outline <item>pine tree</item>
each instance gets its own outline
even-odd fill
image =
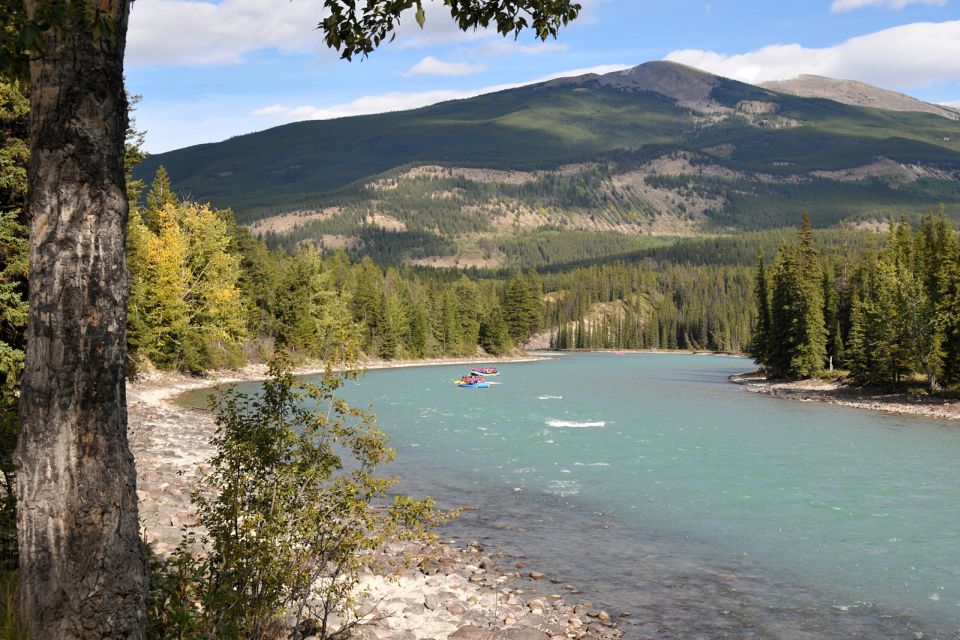
[[[521,274],[517,274],[508,284],[503,303],[504,312],[511,336],[515,343],[521,344],[527,341],[539,324],[540,308],[539,295],[536,283],[532,283]]]
[[[403,336],[407,334],[409,324],[408,311],[400,295],[396,293],[391,293],[384,299],[384,325],[380,353],[381,357],[389,360],[402,356],[404,351]]]
[[[458,314],[458,302],[452,288],[446,287],[443,292],[440,319],[438,326],[439,332],[439,340],[443,354],[461,354],[463,350],[462,338],[460,332],[460,324]]]
[[[823,271],[821,294],[824,306],[823,310],[824,322],[827,332],[827,363],[829,370],[833,370],[835,366],[843,366],[844,349],[840,319],[840,297],[835,284],[835,275],[832,265],[825,265]]]
[[[176,205],[178,200],[172,191],[168,173],[162,165],[157,170],[146,198],[146,208],[142,213],[143,222],[151,231],[158,232],[160,228],[160,212],[169,205]]]
[[[944,381],[949,384],[960,382],[960,237],[954,232],[947,236],[944,248],[944,258],[940,266],[939,275],[940,289],[937,302],[938,319],[943,331],[944,368],[943,373]]]
[[[755,284],[754,293],[758,314],[752,339],[748,348],[748,353],[759,365],[766,365],[770,354],[771,324],[770,296],[768,289],[768,281],[762,248],[757,253]]]
[[[502,308],[498,305],[494,305],[488,312],[481,324],[479,338],[481,347],[490,354],[497,355],[503,355],[511,349],[512,344],[508,327],[503,317]]]
[[[852,303],[851,312],[851,326],[846,347],[847,359],[847,366],[854,381],[859,384],[868,384],[875,371],[873,359],[874,354],[870,347],[869,340],[869,329],[867,324],[865,302],[861,297],[857,296]]]
[[[461,340],[463,345],[463,353],[468,354],[474,350],[479,341],[481,318],[486,311],[480,303],[480,297],[477,285],[463,275],[453,286],[453,290],[457,305],[456,313],[459,319]]]
[[[425,357],[428,352],[427,347],[430,334],[430,328],[429,319],[427,313],[426,305],[422,303],[412,302],[410,306],[410,319],[406,341],[410,349],[412,357],[419,358]]]
[[[814,246],[809,217],[805,215],[799,235],[799,245],[795,248],[789,248],[782,244],[778,251],[774,269],[771,302],[771,324],[768,360],[768,370],[773,377],[810,377],[823,369],[826,356],[827,333],[824,324],[822,290],[822,272],[819,256]]]
[[[888,260],[878,260],[864,284],[864,289],[854,301],[851,313],[851,327],[847,345],[847,364],[854,382],[863,385],[889,385],[898,379],[902,359],[896,333],[897,309],[894,300],[896,288],[895,268]]]
[[[356,285],[353,298],[354,317],[365,330],[363,349],[374,350],[379,330],[382,326],[383,320],[383,275],[380,269],[368,255],[359,263],[356,279]]]
[[[796,301],[800,295],[800,287],[793,253],[783,243],[776,255],[771,279],[772,283],[770,314],[770,330],[766,366],[771,377],[785,377],[791,375],[791,363],[793,355],[795,336],[793,330],[796,313]]]
[[[127,326],[127,354],[129,375],[135,376],[141,363],[149,349],[151,337],[148,326],[146,311],[150,304],[147,276],[150,265],[150,250],[151,242],[155,242],[155,234],[148,229],[142,220],[139,208],[133,206],[129,212],[126,249],[128,269],[130,273],[130,297],[128,303]]]

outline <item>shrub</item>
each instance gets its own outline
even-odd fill
[[[172,556],[157,567],[150,600],[151,637],[159,638],[274,638],[306,625],[320,638],[329,638],[357,623],[360,617],[354,597],[362,559],[389,539],[412,539],[426,536],[437,515],[431,502],[402,498],[386,499],[394,480],[376,475],[376,469],[396,456],[372,413],[351,407],[333,395],[344,379],[340,374],[327,373],[317,385],[296,381],[286,367],[274,365],[260,395],[253,396],[229,391],[216,400],[218,430],[214,439],[217,451],[210,463],[211,469],[193,495],[199,527],[187,535]]]

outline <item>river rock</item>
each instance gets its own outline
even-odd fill
[[[496,634],[489,630],[473,625],[465,625],[458,629],[449,636],[449,640],[498,640]]]
[[[363,625],[355,628],[351,630],[348,636],[350,640],[380,640],[380,636],[376,632],[371,626]]]
[[[501,636],[504,640],[550,640],[550,636],[546,633],[537,629],[530,627],[517,627],[506,630]]]

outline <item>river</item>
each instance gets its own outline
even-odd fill
[[[748,360],[718,356],[659,354],[575,354],[531,363],[503,363],[496,384],[485,390],[461,390],[450,383],[467,369],[462,365],[372,371],[343,391],[349,402],[372,405],[399,455],[389,470],[400,477],[402,492],[435,496],[443,507],[466,507],[463,517],[443,531],[446,537],[481,540],[518,557],[549,576],[581,587],[596,604],[620,615],[628,637],[686,638],[915,638],[953,638],[960,624],[960,429],[947,421],[890,415],[813,403],[790,402],[748,392],[726,381],[729,375],[753,369]]]

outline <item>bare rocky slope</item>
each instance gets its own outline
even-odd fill
[[[919,100],[907,95],[853,80],[836,79],[817,75],[804,74],[792,79],[762,83],[760,86],[779,92],[802,97],[827,99],[850,105],[882,109],[892,111],[910,111],[930,113],[953,120],[960,120],[960,110]]]

